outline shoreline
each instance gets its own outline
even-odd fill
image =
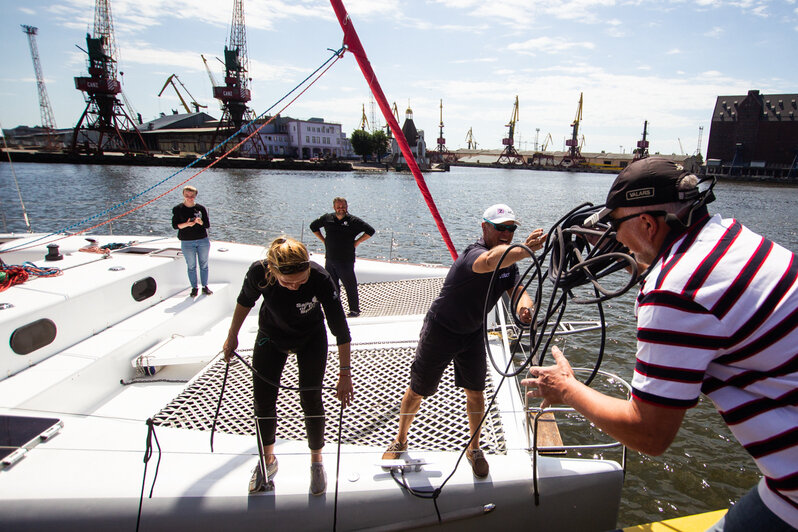
[[[197,156],[163,155],[150,155],[138,154],[134,155],[112,154],[93,155],[58,152],[49,152],[7,149],[0,148],[0,163],[8,162],[10,153],[12,163],[31,163],[52,164],[146,166],[167,167],[186,167],[197,160]],[[215,169],[252,169],[347,172],[351,171],[370,172],[386,172],[391,171],[385,163],[354,161],[315,161],[286,159],[262,160],[228,157],[214,164]],[[544,165],[503,165],[495,163],[451,162],[449,166],[490,169],[499,169],[572,173],[612,174],[617,176],[618,171],[591,167],[567,167]],[[740,175],[714,174],[719,182],[728,181],[758,184],[774,184],[798,187],[798,179],[778,178],[759,175]],[[215,159],[201,159],[193,165],[200,168],[209,166]],[[702,165],[699,175],[706,175],[707,167]],[[442,170],[432,169],[421,173],[437,172]]]

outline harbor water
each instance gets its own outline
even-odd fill
[[[171,207],[182,201],[181,190],[186,181],[199,189],[197,201],[209,210],[212,238],[261,245],[284,233],[301,239],[314,251],[323,252],[321,244],[309,231],[308,223],[323,213],[332,211],[332,199],[337,196],[347,197],[350,211],[370,223],[378,232],[358,249],[358,257],[449,265],[453,262],[411,174],[390,172],[299,172],[252,170],[203,170],[189,169],[177,174],[171,169],[147,167],[17,164],[0,163],[0,232],[24,232],[23,203],[34,232],[77,231],[100,224],[95,233],[123,235],[175,235],[171,225]],[[629,452],[618,526],[626,526],[728,507],[758,481],[759,473],[751,458],[734,439],[709,400],[702,398],[698,406],[688,411],[674,443],[662,456],[652,457]],[[449,173],[427,173],[425,179],[458,252],[479,237],[482,211],[493,203],[508,203],[522,222],[515,241],[537,226],[547,230],[567,212],[583,202],[602,203],[614,175],[453,167]],[[715,188],[717,199],[709,209],[735,219],[794,252],[798,249],[798,187],[721,181]],[[602,369],[631,381],[634,366],[635,334],[632,291],[603,305],[609,327]],[[598,335],[590,333],[583,338],[564,341],[560,344],[573,365],[593,366]],[[577,317],[596,319],[594,309],[577,310]]]

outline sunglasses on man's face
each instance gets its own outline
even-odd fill
[[[281,274],[286,275],[294,274],[308,270],[310,266],[310,261],[302,261],[304,262],[284,264],[277,266],[277,269]]]
[[[483,219],[488,223],[492,225],[497,231],[503,232],[504,231],[513,232],[519,227],[514,224],[498,224],[486,219]]]

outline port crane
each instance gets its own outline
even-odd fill
[[[470,150],[476,150],[477,148],[477,143],[474,139],[473,137],[472,128],[469,128],[469,130],[467,134],[465,139],[467,144],[467,148]]]
[[[123,91],[118,76],[117,62],[118,52],[114,35],[113,22],[109,0],[96,0],[94,18],[93,33],[86,36],[87,50],[83,50],[88,56],[88,76],[75,77],[75,87],[84,93],[86,107],[73,130],[71,148],[74,152],[81,149],[89,153],[102,153],[107,149],[126,153],[141,152],[148,153],[144,139],[117,96]]]
[[[233,10],[230,33],[224,48],[224,56],[225,72],[224,85],[213,85],[213,96],[222,103],[222,116],[212,141],[215,146],[218,138],[236,136],[228,142],[238,144],[238,138],[250,134],[240,130],[245,123],[254,121],[256,115],[247,105],[251,98],[249,86],[251,80],[248,76],[249,65],[243,0],[233,0]],[[260,135],[254,135],[239,148],[240,151],[260,159],[268,158],[267,151]],[[221,146],[220,151],[225,152],[225,146]]]
[[[431,160],[435,162],[442,163],[456,162],[456,156],[447,149],[443,132],[444,125],[443,122],[443,106],[442,99],[440,99],[440,105],[439,136],[437,139],[437,146],[435,152],[431,154]]]
[[[191,99],[191,104],[194,108],[194,112],[198,113],[200,108],[207,108],[206,105],[199,104],[176,74],[171,74],[167,79],[157,97],[161,97],[166,88],[171,84],[178,98],[186,112],[190,114],[192,112],[189,107],[186,101],[181,94],[177,86],[175,85],[174,80],[178,80],[177,81]]]
[[[362,114],[359,129],[363,131],[369,131],[370,129],[369,122],[367,116],[365,112],[365,104],[362,104]]]
[[[694,155],[700,159],[702,157],[701,154],[702,141],[703,131],[703,126],[699,126],[698,140],[697,145],[696,151]]]
[[[553,141],[550,131],[544,139],[540,151],[536,151],[528,161],[528,165],[545,166],[554,166],[554,156],[550,153],[546,153],[549,145],[554,142]]]
[[[647,139],[647,119],[644,123],[644,127],[642,135],[642,140],[637,142],[637,147],[634,151],[634,156],[633,161],[646,158],[649,156],[649,142]]]
[[[522,157],[516,150],[514,146],[514,137],[515,125],[519,118],[519,102],[517,94],[516,97],[510,121],[506,126],[508,129],[508,136],[502,139],[502,143],[505,147],[503,151],[500,155],[497,161],[498,164],[523,164],[524,162]]]
[[[35,37],[38,32],[38,28],[27,25],[22,25],[23,32],[27,35],[37,84],[41,121],[41,126],[46,132],[47,137],[45,149],[50,150],[58,149],[60,142],[57,141],[55,131],[57,128],[52,107],[46,89],[44,77],[42,72],[38,50]]]
[[[560,166],[570,168],[584,165],[586,161],[581,154],[581,149],[579,139],[579,126],[582,120],[583,98],[583,93],[580,93],[580,97],[574,121],[571,123],[572,133],[571,138],[566,140],[567,153],[560,162]]]
[[[442,99],[440,99],[440,111],[439,132],[439,136],[437,140],[437,151],[442,155],[448,151],[445,145],[445,139],[443,133],[444,123],[443,125],[442,110],[443,110]]]

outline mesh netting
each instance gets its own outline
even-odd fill
[[[341,443],[385,447],[394,439],[397,428],[399,405],[407,385],[414,348],[397,347],[357,350],[351,352],[356,397],[354,404],[344,411]],[[445,372],[437,393],[424,401],[411,429],[410,444],[412,448],[437,451],[454,451],[463,447],[468,439],[465,393],[454,386],[454,368],[450,365]],[[197,430],[210,430],[224,375],[224,361],[219,359],[153,418],[156,425]],[[252,399],[252,377],[249,369],[240,362],[230,367],[224,398],[217,423],[217,431],[243,435],[255,435]],[[303,416],[297,391],[281,390],[278,401],[277,438],[302,441],[306,438]],[[506,448],[498,408],[494,406],[484,424],[481,437],[482,447],[489,453],[505,454]],[[337,442],[338,402],[332,391],[326,389],[323,393],[327,414],[325,437],[326,442]],[[296,356],[289,356],[281,381],[283,385],[298,386]],[[329,370],[325,376],[324,386],[334,387],[338,375]],[[337,367],[337,352],[330,351],[328,361],[329,367]],[[493,384],[488,374],[485,396],[492,397]],[[244,357],[250,364],[252,357]]]
[[[358,284],[358,292],[360,304],[361,316],[365,317],[425,314],[442,287],[444,278],[443,277],[405,280],[387,282]],[[346,290],[341,287],[341,298],[345,311],[349,310]]]
[[[406,342],[392,346],[387,342],[381,344],[352,346],[351,359],[356,402],[344,411],[341,441],[348,444],[384,447],[394,440],[397,428],[400,402],[409,382],[410,367],[415,353],[415,346],[408,346]],[[469,440],[465,393],[454,385],[454,372],[451,363],[444,374],[436,394],[424,401],[411,429],[409,441],[412,448],[435,451],[457,451]],[[221,359],[211,365],[182,392],[153,418],[156,425],[210,431],[224,376],[225,362]],[[362,316],[383,316],[425,314],[443,284],[443,277],[381,283],[366,283],[359,285]],[[255,435],[252,394],[252,376],[250,370],[240,362],[230,366],[227,385],[217,424],[217,431],[243,435]],[[280,390],[277,408],[277,438],[289,440],[306,440],[304,421],[297,391]],[[506,446],[498,408],[494,405],[485,421],[481,436],[482,448],[493,454],[506,454]],[[323,390],[323,396],[327,414],[324,439],[328,442],[337,442],[338,401],[331,390]],[[284,385],[298,387],[296,356],[289,357],[280,382]],[[337,371],[326,371],[324,387],[334,387],[337,380]],[[328,353],[328,368],[338,368],[337,350]],[[485,392],[486,398],[492,397],[495,388],[488,373]],[[244,359],[251,364],[251,354]],[[342,289],[342,300],[346,302],[345,293]]]

